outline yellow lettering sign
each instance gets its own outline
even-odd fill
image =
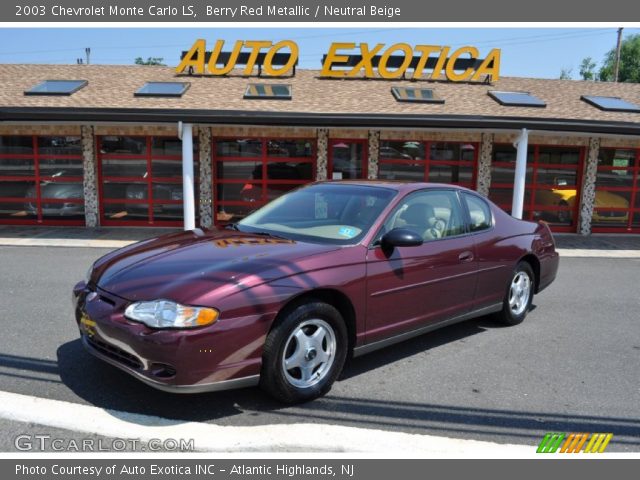
[[[490,76],[494,82],[499,79],[500,61],[501,50],[493,48],[486,57],[480,61],[478,48],[471,46],[466,46],[453,50],[449,46],[429,45],[412,45],[405,43],[396,43],[387,47],[380,42],[371,48],[367,43],[358,44],[351,42],[337,42],[331,44],[324,60],[320,76],[337,78],[354,77],[394,79],[406,77],[416,80],[424,78],[437,79],[444,78],[453,82],[481,80],[483,76]],[[217,40],[208,54],[205,39],[197,39],[175,69],[179,74],[186,71],[200,75],[226,75],[236,68],[241,54],[244,61],[242,75],[251,75],[256,67],[260,55],[264,53],[264,60],[260,65],[265,75],[277,77],[288,74],[294,69],[299,57],[299,49],[297,44],[289,39],[275,43],[268,41],[251,40],[235,42],[231,51],[222,56],[225,40]],[[288,50],[289,56],[283,64],[273,62],[282,50]],[[456,61],[470,60],[465,68],[456,67]],[[353,55],[359,55],[359,62],[348,62]]]
[[[494,81],[499,79],[500,57],[500,49],[493,49],[477,68],[472,64],[463,70],[456,69],[456,61],[460,59],[479,60],[479,52],[476,47],[465,46],[452,51],[450,46],[426,45],[420,45],[412,46],[406,43],[396,43],[385,48],[385,44],[377,44],[371,49],[367,43],[358,44],[352,43],[332,43],[324,61],[320,75],[322,77],[354,77],[362,75],[366,78],[376,78],[395,79],[407,76],[408,71],[413,68],[410,78],[415,79],[425,78],[425,71],[431,70],[429,79],[439,79],[443,74],[447,80],[456,82],[463,81],[477,81],[484,75],[490,75]],[[349,60],[350,56],[359,54],[360,61],[348,69],[344,68],[344,64]],[[418,59],[415,65],[411,65],[414,57]],[[390,60],[394,56],[394,62],[390,66]],[[378,55],[377,65],[373,60]],[[357,47],[359,51],[353,52]],[[397,60],[401,56],[401,61]]]
[[[289,40],[280,41],[274,45],[272,41],[240,40],[235,42],[226,64],[221,65],[220,57],[225,44],[224,40],[217,40],[209,55],[209,61],[206,63],[206,41],[202,39],[197,39],[176,68],[177,73],[187,72],[202,75],[207,73],[211,75],[225,75],[229,73],[237,66],[240,55],[245,48],[249,55],[247,60],[244,64],[243,75],[251,75],[256,66],[259,55],[266,50],[264,61],[261,66],[266,74],[272,76],[280,76],[285,75],[291,71],[297,63],[299,51],[296,43]],[[284,65],[274,64],[275,55],[284,49],[289,49],[290,56]]]

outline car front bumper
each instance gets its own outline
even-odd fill
[[[170,329],[153,329],[125,318],[123,313],[128,301],[98,289],[90,289],[82,282],[74,288],[73,297],[77,322],[84,347],[94,356],[126,372],[154,388],[174,393],[196,393],[254,386],[258,383],[261,364],[262,347],[266,336],[266,323],[263,314],[218,321],[211,326],[188,330]]]

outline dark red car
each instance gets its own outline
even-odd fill
[[[482,315],[493,314],[511,326],[524,320],[533,297],[555,280],[559,259],[547,224],[516,220],[473,191],[448,185],[375,181],[317,182],[282,196],[236,224],[221,230],[196,230],[159,237],[112,252],[95,262],[86,280],[74,288],[76,315],[84,344],[91,353],[155,387],[172,392],[203,392],[258,384],[285,403],[310,399],[328,392],[350,354],[359,355],[431,330]]]

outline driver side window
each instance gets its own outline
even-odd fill
[[[413,231],[422,236],[425,242],[433,240],[455,236],[465,233],[463,220],[457,196],[454,191],[440,190],[434,190],[414,193],[403,199],[393,212],[388,217],[381,231],[380,236],[395,228],[405,228]]]

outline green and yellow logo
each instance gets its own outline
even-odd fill
[[[582,451],[584,453],[603,453],[614,435],[610,433],[547,433],[542,440],[539,445],[536,453],[578,453]]]

